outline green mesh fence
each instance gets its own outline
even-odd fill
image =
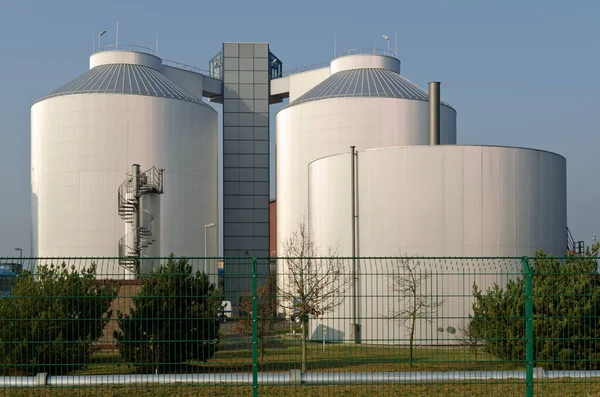
[[[145,258],[129,268],[140,268],[136,275],[121,266],[118,258],[1,258],[0,265],[0,392],[9,395],[104,395],[108,396],[181,395],[249,396],[398,395],[406,396],[441,395],[481,396],[507,394],[533,396],[600,395],[600,331],[598,325],[600,306],[600,277],[597,257],[556,258],[539,256],[528,258]]]

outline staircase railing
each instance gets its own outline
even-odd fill
[[[163,181],[163,170],[153,167],[140,173],[140,194],[153,193],[162,194],[164,190]]]
[[[569,228],[567,226],[566,230],[567,246],[567,250],[572,253],[578,255],[584,255],[585,253],[585,242],[583,241],[575,241]]]
[[[154,215],[147,211],[140,208],[140,200],[142,195],[149,194],[161,194],[164,192],[163,175],[164,170],[153,167],[143,172],[139,172],[139,165],[134,165],[132,173],[126,173],[126,180],[118,187],[118,211],[119,215],[125,222],[134,225],[133,229],[119,240],[118,244],[119,264],[126,269],[139,274],[139,259],[142,255],[142,249],[146,248],[150,245],[154,243]]]
[[[135,265],[142,252],[138,253],[136,249],[136,239],[138,235],[137,231],[135,228],[120,238],[118,244],[119,262],[121,266],[132,272],[136,270]],[[154,235],[154,223],[155,217],[149,212],[143,209],[140,218],[139,236],[140,240],[138,245],[140,250],[153,244],[155,240]]]
[[[134,217],[135,212],[137,204],[137,200],[134,196],[133,187],[133,183],[131,179],[126,179],[124,183],[119,186],[118,191],[118,212],[120,216],[125,222],[129,223],[133,223]]]

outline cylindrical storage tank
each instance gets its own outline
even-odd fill
[[[334,59],[331,64],[331,76],[279,111],[276,116],[277,132],[276,136],[277,154],[277,225],[278,255],[285,255],[283,244],[297,227],[307,210],[308,186],[308,164],[315,159],[349,150],[350,145],[356,146],[357,150],[394,146],[429,145],[429,106],[427,93],[400,75],[400,62],[395,58],[378,55],[353,55]],[[442,103],[440,112],[441,144],[456,144],[456,111],[447,104]]]
[[[217,223],[217,114],[213,109],[166,78],[160,71],[161,60],[154,55],[124,51],[99,52],[91,57],[89,71],[34,104],[31,111],[33,255],[39,257],[105,256],[115,258],[118,254],[118,242],[128,229],[118,213],[117,190],[132,170],[132,164],[139,164],[142,172],[153,167],[164,170],[164,194],[149,194],[141,197],[144,214],[150,213],[155,220],[154,241],[141,255],[204,256],[205,224]],[[99,272],[117,277],[128,276],[129,272],[113,261]],[[215,236],[208,236],[208,255],[217,255],[216,229],[210,228]]]
[[[361,257],[447,257],[443,259],[410,260],[420,274],[429,274],[421,282],[428,295],[439,297],[443,302],[431,322],[423,320],[418,321],[415,337],[423,343],[455,343],[457,335],[448,334],[447,329],[459,329],[461,319],[467,318],[471,307],[473,281],[481,288],[486,288],[496,282],[502,286],[510,279],[520,274],[520,260],[480,259],[461,260],[453,257],[517,257],[533,255],[537,249],[563,256],[566,249],[566,161],[562,156],[548,152],[523,148],[449,145],[387,148],[357,152],[356,162],[357,255]],[[351,256],[351,160],[349,152],[316,160],[309,165],[309,228],[316,245],[322,248],[337,247],[340,256]],[[401,273],[401,260],[383,259],[359,260],[358,299],[359,323],[363,324],[362,335],[364,344],[375,340],[404,343],[408,340],[408,330],[397,322],[383,318],[404,304],[393,284],[394,277]],[[333,334],[351,335],[351,299],[348,294],[343,306],[323,317],[331,319],[326,324]]]

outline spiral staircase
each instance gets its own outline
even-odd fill
[[[126,179],[118,188],[118,214],[127,223],[132,225],[132,230],[121,238],[118,243],[119,265],[137,276],[140,270],[139,266],[142,255],[142,250],[155,242],[154,233],[155,215],[140,207],[142,196],[149,194],[163,194],[163,170],[153,167],[146,171],[140,172],[140,165],[134,164],[132,168],[132,173],[128,173]]]

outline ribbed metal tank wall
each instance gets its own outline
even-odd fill
[[[284,255],[283,243],[297,226],[300,219],[307,213],[308,185],[308,164],[312,161],[325,156],[347,151],[354,144],[358,150],[394,146],[429,145],[429,106],[426,92],[399,75],[400,65],[398,59],[377,55],[354,55],[335,59],[331,64],[331,76],[278,112],[276,117],[277,173],[277,213],[278,255]],[[441,144],[456,144],[456,111],[447,104],[442,103],[440,114],[441,132]]]
[[[31,158],[33,237],[34,255],[39,257],[58,256],[99,256],[116,257],[118,253],[117,243],[127,230],[117,211],[117,190],[135,162],[143,171],[152,167],[164,168],[164,194],[152,198],[144,196],[145,206],[155,211],[160,225],[155,232],[157,240],[146,253],[161,255],[204,256],[204,225],[217,221],[217,114],[212,108],[174,84],[160,73],[161,60],[155,56],[125,51],[97,53],[90,60],[91,70],[82,76],[34,104],[31,111]],[[217,255],[217,229],[209,228],[207,254]],[[100,269],[104,274],[111,273],[119,277],[128,275],[116,262],[108,269]]]
[[[485,257],[533,255],[540,248],[557,255],[565,253],[566,207],[566,161],[562,156],[548,152],[522,148],[450,145],[389,148],[361,151],[357,155],[357,256]],[[473,282],[484,288],[496,282],[505,283],[509,277],[499,275],[520,272],[520,261],[496,261],[492,260],[460,261],[449,259],[444,262],[423,260],[421,270],[435,273],[429,283],[436,296],[446,297],[437,319],[430,324],[423,321],[418,325],[416,337],[439,343],[454,343],[454,336],[438,333],[437,329],[458,328],[458,321],[468,315],[472,303],[471,290]],[[351,165],[349,152],[316,160],[309,165],[309,227],[317,247],[337,247],[341,256],[351,256]],[[396,322],[382,319],[397,301],[391,282],[392,267],[389,261],[365,260],[360,263],[359,317],[364,318],[362,336],[365,343],[373,339],[407,341],[407,330]],[[336,312],[323,316],[339,320],[324,321],[332,335],[351,335],[351,301],[347,299]],[[316,322],[311,331],[317,339]]]

